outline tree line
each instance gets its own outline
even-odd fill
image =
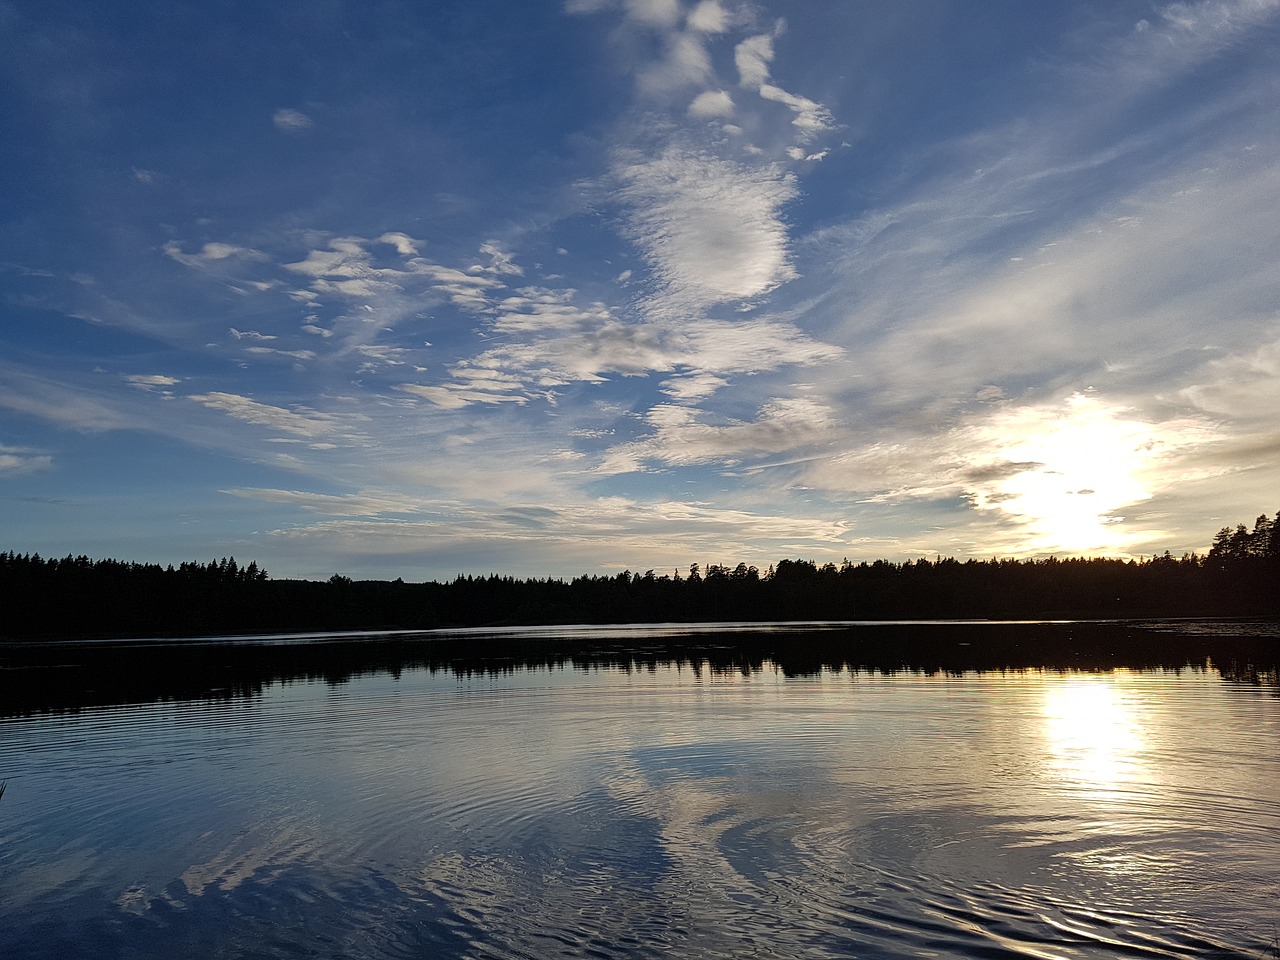
[[[763,571],[751,565],[691,564],[686,571],[586,575],[568,579],[461,575],[448,582],[357,581],[337,573],[327,581],[273,580],[254,562],[241,567],[232,557],[170,566],[78,557],[47,559],[34,554],[0,553],[0,636],[10,638],[120,636],[184,636],[249,633],[428,628],[506,624],[973,618],[1096,618],[1280,614],[1280,513],[1273,519],[1261,514],[1251,530],[1243,524],[1220,530],[1207,554],[1161,555],[1134,561],[1112,558],[954,559],[826,563],[783,558]]]

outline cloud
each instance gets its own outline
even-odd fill
[[[566,13],[577,15],[584,15],[617,8],[620,0],[565,0],[564,7]]]
[[[607,475],[643,470],[648,462],[655,461],[671,466],[719,463],[730,466],[737,465],[745,457],[795,450],[825,439],[834,425],[833,410],[806,398],[773,399],[762,407],[754,421],[711,424],[700,421],[697,411],[684,406],[658,405],[649,411],[645,419],[652,432],[649,437],[639,441],[618,445],[609,449],[598,471]]]
[[[741,41],[735,49],[735,62],[741,87],[757,91],[763,99],[782,104],[792,110],[795,116],[792,122],[805,141],[831,128],[834,122],[829,110],[821,104],[807,98],[790,93],[771,82],[770,66],[775,56],[772,35],[757,35]]]
[[[272,122],[276,128],[287,133],[296,134],[309,129],[312,125],[312,119],[304,113],[292,108],[281,108],[272,115]]]
[[[731,374],[756,374],[789,366],[805,366],[840,359],[840,349],[811,339],[790,323],[763,318],[735,321],[702,320],[679,323],[627,322],[617,319],[604,304],[577,305],[574,291],[527,287],[493,304],[492,332],[523,338],[487,349],[450,367],[450,380],[438,385],[415,385],[408,391],[454,409],[472,402],[490,403],[541,398],[553,400],[555,390],[573,383],[603,383],[612,376],[643,377],[655,372],[677,373],[661,386],[667,396],[684,400],[703,399],[727,384]]]
[[[728,12],[719,0],[700,0],[690,12],[687,18],[687,25],[690,30],[711,34],[717,34],[725,32],[730,26],[730,16]]]
[[[390,514],[415,514],[422,509],[422,501],[395,494],[360,493],[345,495],[330,495],[304,491],[263,488],[231,488],[222,492],[240,498],[292,506],[311,512],[334,516],[380,516]]]
[[[1118,38],[1079,63],[1066,68],[1073,80],[1086,83],[1088,92],[1105,89],[1124,98],[1146,94],[1209,61],[1226,53],[1241,39],[1260,28],[1268,27],[1280,14],[1280,4],[1275,0],[1201,0],[1197,2],[1173,2],[1154,9],[1155,20],[1139,20],[1129,34]]]
[[[340,421],[336,417],[308,409],[299,405],[292,410],[259,402],[244,396],[223,392],[212,392],[204,394],[191,395],[190,399],[211,409],[221,411],[238,420],[250,424],[305,437],[316,437],[332,435],[341,427]]]
[[[0,476],[14,476],[43,470],[51,467],[53,461],[50,455],[29,448],[12,446],[0,443]]]
[[[655,158],[623,160],[614,170],[622,186],[620,197],[630,205],[630,232],[653,269],[661,288],[653,306],[672,311],[698,310],[717,303],[734,302],[758,296],[797,276],[787,255],[787,231],[779,213],[783,205],[795,197],[797,190],[793,176],[772,168],[751,168],[705,153],[671,147]]]
[[[516,291],[515,295],[506,297],[492,304],[496,317],[492,325],[495,331],[505,333],[530,333],[548,331],[586,329],[600,326],[615,319],[602,302],[596,302],[585,308],[575,305],[573,290],[556,290],[540,287],[525,287]]]
[[[633,21],[661,28],[672,28],[679,22],[681,15],[681,6],[678,0],[623,0],[624,7],[629,18]]]
[[[273,529],[271,535],[296,549],[352,557],[429,557],[448,564],[470,555],[474,564],[543,576],[548,568],[599,570],[606,564],[615,569],[669,568],[686,557],[709,561],[722,557],[765,563],[780,553],[842,545],[849,527],[842,521],[668,499],[640,500],[624,497],[596,497],[570,503],[505,501],[500,507],[475,500],[423,502],[419,516],[390,519],[367,517],[342,518]]]
[[[162,247],[165,254],[175,261],[192,268],[203,269],[222,261],[240,260],[263,261],[269,259],[262,252],[254,249],[218,242],[205,243],[200,252],[195,254],[187,254],[183,252],[180,244],[171,240]]]
[[[681,366],[687,370],[725,375],[739,373],[755,374],[791,366],[806,366],[839,360],[845,353],[841,348],[814,340],[793,324],[762,317],[743,321],[705,320],[684,325],[676,335],[675,345]]]
[[[371,258],[359,238],[345,237],[332,239],[325,250],[312,249],[303,260],[283,265],[285,269],[314,278],[331,277],[361,278],[374,275],[371,264]]]
[[[133,415],[96,389],[37,374],[0,360],[0,407],[75,430],[96,432],[117,429],[139,429],[148,426],[145,418]]]
[[[770,64],[774,58],[773,39],[770,35],[756,35],[742,41],[735,47],[734,58],[739,77],[739,84],[745,88],[757,90],[770,79]]]
[[[378,238],[378,242],[393,246],[399,254],[406,257],[418,255],[421,244],[422,243],[401,232],[388,232],[383,234]]]
[[[758,92],[762,98],[783,104],[791,109],[795,115],[792,121],[793,126],[797,127],[803,139],[808,140],[831,128],[833,124],[833,119],[830,113],[823,105],[804,97],[792,94],[774,85],[766,83],[761,85]]]
[[[151,390],[173,386],[179,383],[180,379],[165,375],[126,375],[125,379],[130,385],[140,389]]]
[[[409,287],[429,281],[432,289],[456,305],[474,312],[486,312],[489,307],[487,291],[502,289],[505,283],[499,277],[521,276],[523,270],[506,251],[493,242],[482,243],[480,251],[490,262],[470,265],[466,270],[441,265],[416,255],[419,244],[404,233],[390,232],[381,235],[377,243],[393,246],[406,260],[399,266],[378,266],[368,248],[368,241],[358,237],[341,237],[330,240],[326,249],[311,249],[303,260],[283,264],[285,270],[312,278],[308,298],[335,294],[345,299],[367,302],[395,303],[399,312],[411,309],[404,304],[402,296]]]
[[[315,352],[307,350],[295,350],[291,351],[268,347],[255,346],[246,348],[247,353],[258,355],[275,355],[287,357],[298,360],[314,360],[318,356]]]
[[[674,32],[666,36],[664,57],[641,68],[636,75],[640,91],[648,95],[670,94],[690,86],[706,85],[713,76],[711,57],[706,49],[704,37],[697,33]]]
[[[1215,417],[1226,417],[1242,425],[1280,435],[1280,339],[1264,344],[1253,351],[1214,358],[1198,372],[1203,379],[1182,389],[1181,394],[1199,409]]]
[[[425,399],[444,409],[460,409],[472,404],[527,403],[529,398],[523,394],[511,392],[522,388],[522,384],[513,378],[506,377],[493,371],[479,369],[459,368],[453,372],[454,380],[441,385],[399,384],[396,389]]]
[[[1030,101],[1019,116],[941,145],[909,166],[902,182],[911,186],[846,225],[814,234],[797,245],[798,255],[827,261],[813,271],[831,279],[809,304],[808,319],[835,325],[827,337],[850,347],[862,378],[857,395],[868,421],[967,401],[981,387],[1016,398],[1031,383],[1063,394],[1096,386],[1158,420],[1171,400],[1184,406],[1207,399],[1225,368],[1199,369],[1216,356],[1246,354],[1273,320],[1280,282],[1259,255],[1278,240],[1272,200],[1280,191],[1280,169],[1274,147],[1260,143],[1246,117],[1256,94],[1248,85],[1197,100],[1175,113],[1161,112],[1132,134],[1114,134],[1115,113],[1145,97],[1155,82],[1169,83],[1217,46],[1171,60],[1147,36],[1121,44],[1126,55],[1145,57],[1143,69],[1111,46],[1082,66],[1058,67],[1053,79],[1089,80],[1107,89],[1107,97]],[[1240,25],[1276,5],[1208,4],[1184,11],[1219,19],[1219,38],[1240,39]],[[1178,45],[1179,29],[1160,20],[1149,33],[1174,32],[1167,42]],[[1221,411],[1224,433],[1247,406]]]
[[[476,266],[472,268],[473,271],[490,274],[496,276],[523,276],[524,269],[514,262],[512,254],[493,241],[487,241],[480,246],[480,252],[489,257],[490,263],[486,266]]]
[[[804,480],[826,490],[854,492],[867,501],[883,504],[962,497],[977,511],[995,514],[1009,522],[1002,549],[1019,554],[1100,550],[1124,553],[1145,534],[1125,525],[1123,512],[1152,498],[1162,490],[1204,475],[1187,461],[1188,454],[1211,449],[1220,440],[1214,422],[1198,417],[1179,417],[1161,421],[1141,418],[1135,411],[1095,396],[1076,393],[1056,401],[1031,404],[1002,403],[966,415],[945,431],[898,441],[880,440],[807,465]]]
[[[696,119],[709,119],[732,116],[734,107],[732,99],[728,93],[722,90],[715,91],[705,91],[699,94],[690,104],[688,110],[689,116]]]

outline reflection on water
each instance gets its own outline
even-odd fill
[[[1280,914],[1280,703],[1271,687],[1228,681],[1215,667],[1089,670],[885,671],[834,663],[800,672],[801,650],[782,662],[727,651],[670,658],[609,650],[482,670],[400,662],[397,670],[265,680],[232,696],[96,707],[0,720],[0,777],[10,784],[0,804],[0,925],[11,957],[926,957],[1258,957]]]
[[[1047,685],[1044,694],[1044,730],[1049,760],[1063,777],[1076,782],[1085,790],[1101,794],[1113,792],[1142,775],[1143,729],[1143,705],[1137,694],[1126,689],[1123,672],[1120,676],[1075,678]]]

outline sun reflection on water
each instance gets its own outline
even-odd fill
[[[1046,686],[1043,705],[1044,731],[1050,764],[1054,771],[1076,787],[1103,796],[1137,779],[1139,755],[1145,749],[1142,722],[1132,697],[1125,694],[1112,678],[1089,677],[1072,679]]]

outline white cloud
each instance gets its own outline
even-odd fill
[[[679,21],[681,13],[679,0],[623,0],[625,9],[629,18],[634,21],[659,28],[674,28]]]
[[[117,429],[140,429],[148,425],[146,419],[132,414],[96,389],[35,374],[31,371],[0,360],[0,407],[68,428],[85,431],[101,431]]]
[[[204,394],[191,395],[191,399],[211,409],[219,410],[234,418],[250,424],[306,437],[317,437],[333,434],[341,427],[340,421],[335,417],[299,406],[289,409],[262,403],[240,395],[223,392],[213,392]]]
[[[796,275],[787,256],[787,230],[781,218],[781,207],[796,195],[796,185],[790,174],[771,168],[750,168],[705,153],[669,148],[655,159],[622,161],[614,171],[623,185],[621,196],[631,207],[630,222],[632,234],[662,285],[659,303],[677,311],[696,310],[716,303],[736,301],[761,295]]]
[[[760,373],[788,366],[806,366],[839,360],[845,353],[840,348],[811,338],[794,325],[764,318],[740,321],[705,320],[683,326],[676,337],[675,350],[681,366],[688,370],[710,372],[715,374]]]
[[[795,114],[792,124],[797,127],[804,138],[809,139],[831,128],[833,124],[832,116],[824,106],[807,98],[789,93],[772,84],[763,84],[758,88],[762,98],[783,104],[791,109]]]
[[[474,271],[481,272],[497,276],[523,276],[524,269],[514,262],[512,254],[493,241],[487,241],[480,246],[480,252],[489,257],[490,261],[489,265],[473,267]]]
[[[1204,381],[1184,387],[1181,393],[1199,409],[1216,417],[1226,417],[1255,429],[1264,429],[1280,437],[1280,340],[1275,340],[1247,353],[1230,355],[1213,359],[1198,373]]]
[[[735,49],[735,62],[739,75],[739,82],[742,87],[757,91],[763,99],[783,104],[795,113],[792,123],[806,140],[832,128],[834,121],[828,109],[816,101],[788,92],[771,81],[770,65],[776,56],[771,35],[756,35],[740,42]]]
[[[770,64],[774,58],[773,39],[768,35],[757,35],[741,41],[736,47],[734,57],[739,76],[740,85],[746,88],[757,90],[770,79]]]
[[[205,243],[200,252],[195,254],[186,254],[179,243],[170,240],[163,248],[164,253],[175,261],[192,268],[204,269],[215,263],[232,260],[266,261],[267,257],[259,250],[218,242]]]
[[[173,386],[179,383],[179,379],[164,375],[128,375],[124,378],[131,386],[148,390]]]
[[[516,291],[515,295],[496,301],[493,305],[496,316],[492,326],[495,331],[507,333],[564,330],[597,327],[614,319],[604,303],[597,302],[584,309],[574,303],[574,290],[557,291],[540,287],[526,287]]]
[[[276,128],[287,133],[299,133],[306,130],[312,126],[312,119],[302,112],[292,108],[281,108],[272,115],[272,122]]]
[[[331,240],[326,250],[310,250],[304,260],[283,265],[285,269],[312,277],[347,277],[351,278],[368,276],[372,273],[371,258],[359,238],[345,237]]]
[[[418,255],[421,242],[414,239],[406,234],[399,232],[386,232],[379,237],[379,242],[393,246],[399,254],[406,257]]]
[[[487,405],[506,403],[524,404],[528,402],[528,396],[505,391],[521,387],[520,383],[510,383],[488,371],[476,370],[469,378],[464,370],[455,371],[456,380],[440,385],[399,384],[396,389],[425,399],[440,407],[447,409],[460,409],[476,403]]]
[[[14,476],[37,471],[49,468],[53,462],[51,456],[29,448],[12,446],[0,443],[0,476]]]
[[[638,71],[638,83],[641,90],[648,94],[668,94],[690,86],[703,85],[709,82],[713,74],[711,59],[706,49],[703,36],[695,33],[672,33],[667,36],[665,42],[665,56]]]
[[[689,13],[686,23],[689,29],[705,33],[714,34],[724,33],[728,28],[730,23],[730,16],[719,0],[700,0]]]
[[[609,450],[599,468],[600,473],[613,474],[642,470],[649,461],[656,461],[672,466],[718,463],[730,466],[738,464],[745,457],[796,450],[827,438],[834,424],[833,410],[807,398],[773,399],[761,408],[754,421],[711,424],[701,421],[697,411],[684,406],[658,405],[649,411],[645,420],[652,429],[651,435],[643,440],[617,445]]]
[[[691,103],[688,109],[689,116],[698,119],[709,119],[732,116],[734,107],[732,99],[728,93],[722,90],[701,92]]]
[[[472,265],[466,270],[443,266],[416,255],[419,243],[404,233],[390,232],[382,234],[377,243],[394,246],[399,254],[407,258],[401,267],[378,267],[367,247],[368,241],[357,237],[343,237],[330,240],[326,249],[311,249],[303,260],[282,265],[286,270],[314,278],[303,299],[314,300],[325,295],[335,294],[346,299],[389,306],[402,313],[410,310],[404,301],[405,289],[424,280],[432,281],[431,288],[458,306],[473,312],[486,312],[490,306],[485,292],[505,287],[499,277],[520,276],[524,272],[509,253],[493,242],[487,242],[479,247],[489,263]]]
[[[305,350],[295,350],[291,351],[268,347],[255,346],[246,348],[247,353],[259,355],[275,355],[287,357],[298,360],[314,360],[318,356],[313,351]]]
[[[722,388],[728,385],[729,381],[723,377],[712,373],[701,372],[693,374],[673,377],[664,380],[661,387],[663,393],[677,402],[690,402],[705,399],[713,395]]]

